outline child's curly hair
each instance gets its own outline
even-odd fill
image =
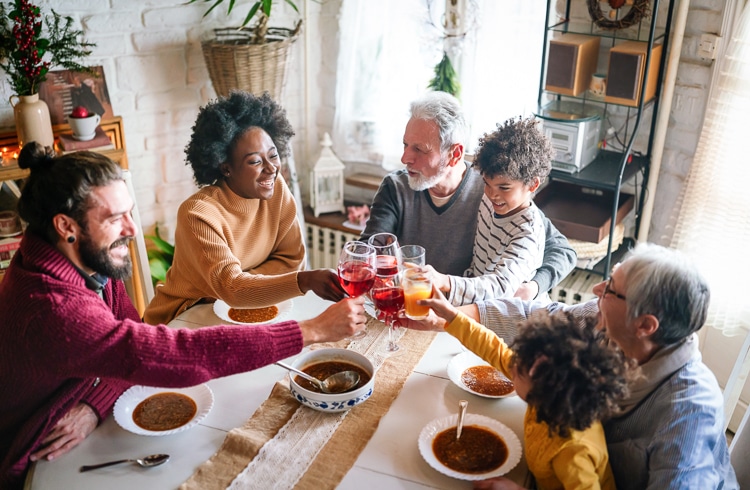
[[[477,151],[473,165],[479,170],[482,175],[490,178],[500,175],[505,176],[512,180],[521,181],[525,185],[530,185],[536,176],[542,181],[550,174],[553,152],[550,141],[537,127],[538,121],[533,118],[522,119],[520,116],[517,120],[512,118],[507,120],[502,124],[497,124],[497,129],[491,133],[486,133],[480,138]]]
[[[593,423],[616,412],[620,401],[628,394],[628,382],[635,374],[632,362],[627,361],[619,349],[607,342],[605,334],[594,328],[594,319],[589,319],[583,327],[568,313],[549,314],[545,312],[535,315],[525,322],[519,334],[512,343],[514,354],[513,361],[519,373],[526,374],[534,367],[533,374],[530,375],[531,387],[527,397],[528,404],[536,409],[537,421],[548,423],[550,435],[557,434],[562,437],[568,437],[571,429],[584,430]]]
[[[224,178],[219,165],[229,160],[237,141],[249,128],[256,127],[263,129],[272,139],[281,157],[289,156],[289,140],[295,134],[286,116],[286,111],[266,93],[261,96],[256,96],[248,92],[234,91],[227,97],[221,97],[201,108],[192,130],[191,138],[185,149],[187,163],[192,166],[196,184],[200,187],[213,184]]]

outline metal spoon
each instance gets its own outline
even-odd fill
[[[462,432],[464,422],[464,418],[468,404],[468,400],[459,400],[459,410],[457,427],[456,438],[457,441],[460,437]]]
[[[316,385],[322,392],[330,394],[345,392],[356,386],[359,381],[360,376],[357,372],[349,370],[340,372],[328,377],[322,381],[302,371],[281,362],[277,362],[276,364],[288,370],[293,372]]]
[[[161,465],[169,460],[170,456],[166,454],[153,454],[140,459],[123,459],[99,464],[82,466],[79,468],[79,472],[85,472],[104,467],[125,463],[135,463],[142,467],[147,468]]]

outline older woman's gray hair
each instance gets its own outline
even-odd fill
[[[679,251],[651,244],[642,243],[630,251],[623,261],[622,266],[627,276],[626,290],[628,319],[632,320],[642,315],[651,314],[659,320],[659,327],[650,339],[660,345],[667,345],[681,340],[701,328],[706,320],[710,297],[708,284],[692,261]]]

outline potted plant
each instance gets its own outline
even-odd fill
[[[260,95],[267,90],[276,101],[280,98],[282,89],[285,82],[291,46],[298,36],[303,21],[299,20],[293,29],[268,27],[268,23],[271,13],[273,0],[256,0],[251,7],[241,26],[235,27],[214,29],[212,38],[201,43],[205,61],[216,93],[221,96],[227,96],[232,89],[240,89]],[[212,6],[205,12],[204,17],[225,1],[223,0],[189,0],[188,5],[201,1],[208,3],[212,1]],[[228,0],[227,16],[231,13],[237,0]],[[290,5],[299,13],[297,6],[290,0],[284,0]],[[257,17],[257,22],[251,27],[246,26]]]
[[[44,81],[51,66],[57,66],[78,71],[91,71],[76,61],[89,55],[94,44],[80,40],[83,31],[73,28],[73,18],[66,16],[62,16],[53,10],[51,15],[42,16],[40,8],[27,0],[16,0],[11,3],[0,3],[0,68],[8,74],[10,84],[16,94],[11,98],[20,146],[29,141],[37,141],[49,147],[54,141],[48,108],[38,95],[39,84]]]
[[[148,250],[147,253],[152,281],[154,286],[165,281],[167,271],[171,267],[173,260],[175,247],[160,236],[158,225],[155,228],[155,235],[147,235],[144,237],[152,241],[155,247]]]

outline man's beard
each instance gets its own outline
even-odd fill
[[[130,237],[126,237],[119,239],[108,247],[99,248],[89,237],[86,229],[80,239],[79,251],[81,256],[82,263],[96,272],[109,278],[123,280],[131,276],[132,272],[132,262],[129,254],[124,257],[123,264],[118,266],[114,263],[109,251],[113,248],[122,245],[126,245],[134,238]]]
[[[437,173],[431,177],[425,177],[421,175],[414,177],[410,175],[408,177],[408,186],[414,191],[423,191],[431,188],[440,183],[445,178],[447,163],[448,165],[447,159],[443,159],[440,163]]]

